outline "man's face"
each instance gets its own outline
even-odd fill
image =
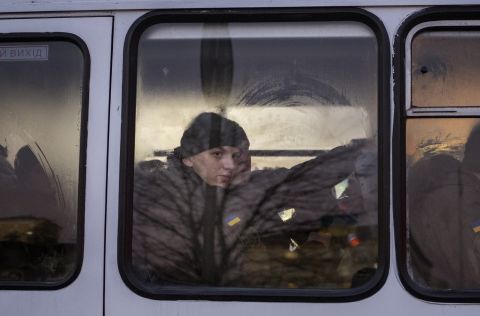
[[[231,185],[236,185],[247,180],[249,175],[251,166],[250,157],[248,150],[248,146],[230,147],[232,146],[222,146],[207,150],[195,155],[182,160],[185,165],[192,168],[195,172],[198,175],[209,185],[225,188]]]

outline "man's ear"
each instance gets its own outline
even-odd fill
[[[189,167],[192,167],[193,166],[193,162],[191,158],[192,157],[187,157],[189,158],[183,158],[182,160],[183,164]]]

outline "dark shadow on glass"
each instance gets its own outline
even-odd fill
[[[172,285],[194,285],[252,287],[305,288],[351,287],[353,274],[365,267],[374,267],[376,260],[376,227],[367,223],[373,209],[367,204],[376,202],[376,148],[366,140],[354,141],[349,145],[336,148],[289,169],[283,168],[250,171],[249,138],[238,124],[215,113],[202,113],[194,119],[183,135],[180,146],[167,157],[167,163],[141,162],[135,171],[132,260],[135,275],[149,287]],[[356,280],[352,286],[358,286],[362,281]],[[340,183],[343,188],[334,189]]]
[[[59,242],[59,234],[61,227],[50,220],[37,216],[43,214],[60,213],[64,206],[62,193],[58,183],[52,171],[46,158],[42,159],[47,165],[42,165],[30,146],[26,146],[20,148],[15,157],[14,169],[7,161],[8,152],[6,147],[1,146],[1,174],[0,201],[4,214],[20,213],[32,215],[8,217],[1,217],[0,222],[0,281],[45,281],[50,282],[64,279],[74,262],[74,245]],[[37,151],[41,153],[40,147],[35,143]]]
[[[480,131],[480,125],[476,125],[472,130],[467,140],[462,162],[447,154],[428,155],[418,161],[408,169],[408,208],[410,268],[410,273],[414,281],[424,287],[440,290],[457,289],[480,289]]]

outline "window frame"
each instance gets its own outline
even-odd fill
[[[131,27],[127,35],[124,48],[123,98],[122,105],[122,128],[120,172],[118,244],[117,261],[121,277],[127,286],[134,292],[146,298],[160,300],[198,299],[205,300],[264,301],[276,302],[280,301],[317,302],[348,302],[360,300],[376,293],[385,282],[388,273],[389,257],[389,184],[390,98],[390,53],[388,36],[384,26],[378,18],[367,11],[356,8],[261,8],[253,9],[164,10],[151,12],[139,18]],[[250,22],[304,22],[331,21],[360,22],[369,27],[376,36],[378,48],[377,64],[378,86],[378,118],[377,123],[378,145],[378,271],[371,280],[358,288],[350,289],[277,289],[210,287],[201,286],[195,287],[166,287],[157,293],[146,292],[137,286],[130,266],[133,204],[133,181],[137,68],[138,43],[143,32],[152,25],[163,23]]]
[[[433,21],[423,22],[416,25],[409,30],[406,36],[405,53],[405,64],[404,68],[405,74],[405,81],[406,87],[410,87],[410,89],[405,89],[405,109],[408,117],[417,116],[446,115],[458,116],[467,115],[478,115],[480,112],[480,102],[478,106],[451,106],[447,107],[443,106],[436,107],[428,106],[422,106],[414,107],[412,103],[411,74],[411,47],[406,45],[412,42],[417,34],[421,34],[422,32],[451,31],[460,31],[464,30],[471,31],[480,31],[480,15],[477,20],[472,21],[452,20]]]
[[[393,203],[397,266],[400,280],[404,287],[412,296],[426,301],[452,303],[480,303],[480,290],[434,290],[419,286],[410,276],[408,272],[407,251],[408,242],[407,237],[407,206],[406,199],[407,193],[406,168],[406,126],[408,120],[446,118],[454,119],[469,118],[480,118],[480,104],[475,107],[421,107],[413,108],[411,102],[411,82],[410,78],[411,64],[411,41],[418,32],[432,30],[450,31],[467,30],[479,30],[480,22],[480,6],[441,6],[422,10],[417,12],[404,21],[397,32],[394,47],[395,54],[393,59],[394,73],[394,101],[395,105],[394,116],[392,155],[393,171]],[[459,25],[461,21],[469,25]]]
[[[87,130],[89,103],[89,90],[91,62],[90,54],[86,43],[78,36],[72,33],[60,32],[45,33],[25,32],[7,33],[0,34],[0,43],[11,42],[21,43],[50,42],[67,42],[76,46],[80,51],[83,57],[83,72],[82,76],[80,120],[79,157],[78,181],[77,208],[77,239],[75,244],[77,253],[75,263],[75,268],[69,277],[62,281],[56,282],[3,281],[0,281],[0,290],[17,290],[21,291],[30,290],[58,290],[67,287],[75,281],[81,272],[84,255],[85,210],[86,174],[87,142]]]

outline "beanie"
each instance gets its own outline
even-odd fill
[[[193,119],[189,126],[184,132],[181,139],[180,146],[175,149],[176,155],[180,158],[187,158],[202,152],[206,150],[218,147],[225,146],[237,147],[245,143],[249,145],[248,137],[242,127],[237,123],[218,114],[210,112],[203,112]]]

